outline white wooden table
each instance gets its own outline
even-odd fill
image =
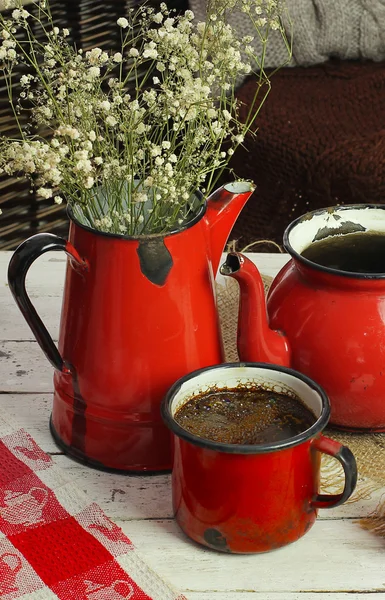
[[[54,462],[67,472],[73,481],[117,523],[134,543],[145,560],[160,576],[184,593],[189,600],[362,600],[366,598],[385,600],[385,540],[361,529],[355,521],[373,510],[382,493],[376,493],[371,499],[321,512],[315,525],[305,537],[288,547],[263,555],[234,556],[212,552],[189,541],[181,532],[173,519],[170,497],[170,479],[169,475],[149,476],[131,476],[106,473],[84,467],[63,455],[55,445],[49,433],[48,422],[51,409],[52,370],[15,305],[6,283],[7,267],[11,252],[0,252],[1,283],[0,288],[0,416],[12,417],[20,427],[24,427],[44,450],[53,456]],[[65,260],[48,253],[32,266],[28,280],[28,289],[33,302],[53,336],[57,340]],[[249,254],[264,274],[274,275],[287,260],[287,255],[271,254]]]

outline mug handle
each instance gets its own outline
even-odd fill
[[[88,270],[88,262],[81,257],[71,243],[56,235],[47,233],[40,233],[29,238],[18,246],[11,258],[8,269],[8,281],[10,289],[15,301],[27,322],[45,355],[54,368],[64,373],[71,373],[70,366],[65,363],[45,326],[37,313],[28,296],[25,285],[26,275],[33,262],[41,255],[49,251],[63,251],[83,270]]]
[[[355,457],[348,447],[344,446],[338,442],[321,435],[321,436],[313,441],[312,448],[331,456],[337,459],[341,464],[344,470],[345,478],[345,484],[343,492],[339,494],[330,495],[326,494],[317,494],[315,499],[311,504],[313,508],[329,508],[336,507],[344,503],[353,493],[357,482],[357,467]]]

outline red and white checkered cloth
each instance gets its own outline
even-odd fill
[[[5,600],[21,599],[26,600],[173,600],[187,600],[167,586],[138,556],[133,545],[118,526],[113,523],[95,503],[90,504],[85,494],[65,478],[63,473],[24,430],[18,430],[0,418],[0,599]]]

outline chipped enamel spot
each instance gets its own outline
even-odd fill
[[[240,194],[249,192],[254,190],[255,186],[250,182],[244,181],[236,181],[226,184],[224,187],[225,190],[231,193],[236,194]]]

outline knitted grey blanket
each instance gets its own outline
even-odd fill
[[[293,56],[290,66],[307,66],[324,62],[333,57],[344,59],[355,59],[364,58],[376,61],[385,60],[385,0],[286,0],[286,5],[290,18],[284,23],[288,38],[292,29],[293,45]],[[287,61],[287,52],[280,33],[271,31],[269,37],[265,64],[266,68],[278,67]],[[238,11],[229,18],[230,24],[236,28],[240,35],[254,35],[253,29],[247,16]],[[197,21],[204,21],[206,5],[205,0],[189,0]],[[257,40],[252,43],[257,47]]]

